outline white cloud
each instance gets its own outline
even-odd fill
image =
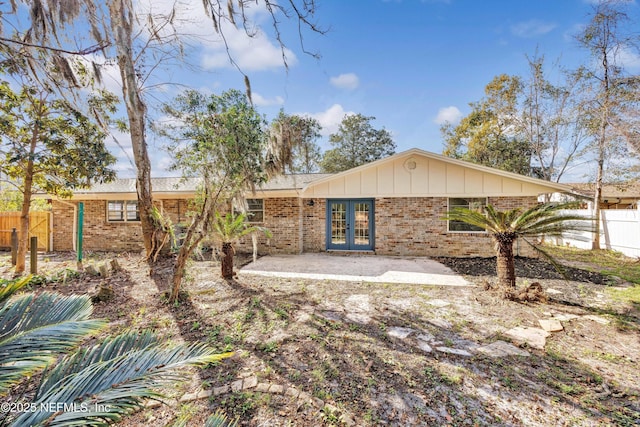
[[[611,0],[612,3],[627,4],[631,4],[635,3],[635,0]],[[602,2],[602,0],[584,0],[585,3],[590,4],[596,5]]]
[[[639,54],[628,49],[623,49],[618,52],[617,59],[618,63],[629,71],[636,71],[640,70],[640,56]]]
[[[343,107],[339,104],[334,104],[325,111],[317,113],[302,113],[300,114],[314,118],[319,122],[322,127],[321,132],[321,136],[329,136],[329,135],[337,132],[340,124],[345,116],[346,115],[352,115],[356,113],[349,111],[345,111]]]
[[[154,177],[157,176],[164,176],[162,177],[171,176],[176,176],[181,173],[178,171],[173,171],[169,170],[174,162],[173,158],[167,154],[165,154],[156,159],[155,160],[152,168]]]
[[[172,22],[177,34],[188,40],[193,47],[202,47],[202,56],[200,65],[207,69],[234,68],[234,65],[230,62],[229,55],[233,58],[236,64],[244,71],[256,71],[283,67],[283,52],[278,44],[271,41],[259,26],[247,29],[253,36],[249,37],[243,27],[239,28],[224,19],[220,24],[220,29],[224,36],[224,40],[215,30],[211,19],[205,15],[202,4],[181,0],[138,0],[136,7],[144,13],[151,11],[156,16],[167,15],[173,8],[176,12]],[[262,2],[258,5],[246,8],[247,17],[254,23],[259,25],[265,18],[267,13]],[[297,57],[290,49],[284,49],[284,55],[289,66],[297,65]],[[171,34],[168,29],[161,32],[164,37]]]
[[[116,129],[110,129],[110,134],[105,141],[106,147],[112,155],[116,157],[116,163],[113,167],[119,177],[128,177],[135,176],[136,168],[133,159],[133,152],[130,134]]]
[[[254,105],[259,106],[265,106],[282,105],[284,104],[284,100],[281,96],[277,96],[271,99],[265,98],[258,93],[254,92],[252,94],[252,98]]]
[[[446,123],[456,124],[462,116],[461,111],[457,107],[453,106],[449,106],[439,109],[439,110],[434,122],[439,125],[442,125]]]
[[[534,19],[531,20],[520,22],[511,26],[511,32],[516,36],[524,38],[530,38],[546,34],[550,32],[555,29],[557,25],[553,23],[549,23]]]
[[[222,43],[215,43],[206,45],[205,52],[202,59],[202,66],[206,69],[233,68],[228,55],[230,55],[236,63],[242,70],[251,71],[257,71],[283,67],[283,53],[281,49],[270,41],[263,32],[259,31],[254,37],[247,36],[243,31],[229,26],[225,33],[225,38],[229,47],[229,54]],[[285,48],[284,55],[289,66],[293,66],[297,64],[297,58],[291,50]]]
[[[341,74],[338,76],[330,78],[330,83],[335,87],[343,89],[351,90],[355,90],[359,85],[359,79],[357,75],[353,73],[347,73],[345,74]]]

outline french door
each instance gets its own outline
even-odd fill
[[[329,199],[327,202],[327,234],[326,239],[327,245],[327,249],[348,250],[374,250],[374,205],[372,199]]]

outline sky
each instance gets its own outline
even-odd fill
[[[273,38],[268,36],[270,25],[265,14],[255,11],[252,17],[264,32],[254,39],[248,39],[230,26],[222,27],[237,65],[250,77],[254,104],[258,111],[270,120],[282,109],[289,114],[307,115],[316,118],[323,127],[320,144],[323,149],[329,149],[328,135],[336,131],[345,114],[358,113],[376,118],[370,123],[377,129],[384,128],[391,133],[399,152],[415,147],[437,153],[442,153],[443,142],[439,127],[446,121],[455,123],[470,111],[469,103],[479,101],[483,96],[485,86],[497,75],[506,74],[526,76],[528,69],[527,56],[544,55],[548,64],[555,62],[570,68],[588,61],[589,53],[578,45],[574,35],[588,22],[593,0],[317,0],[318,6],[315,22],[327,32],[323,35],[303,31],[304,49],[319,55],[319,59],[304,53],[296,29],[286,23],[282,28],[286,49],[288,69],[283,66],[282,53]],[[179,7],[179,17],[184,19],[181,30],[194,36],[187,39],[186,59],[163,61],[148,80],[150,116],[157,120],[163,120],[157,107],[187,87],[217,94],[229,89],[244,90],[243,76],[231,65],[221,42],[215,37],[201,9],[201,1],[192,1]],[[151,134],[148,138],[154,176],[176,176],[178,172],[166,170],[172,160],[162,148],[163,142]],[[110,147],[119,160],[117,168],[120,177],[135,176],[127,134],[118,134],[118,145],[111,142]],[[625,64],[630,71],[640,72],[640,57],[629,55]],[[107,86],[118,93],[117,71],[107,72]],[[154,12],[173,4],[173,0],[152,0]],[[629,10],[631,17],[638,16],[640,6],[632,1]],[[142,2],[151,0],[138,0],[141,11],[146,9]]]

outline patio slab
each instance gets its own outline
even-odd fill
[[[249,274],[289,278],[387,283],[396,283],[453,286],[472,286],[474,285],[442,264],[428,258],[416,257],[360,256],[351,255],[343,256],[320,253],[310,253],[297,255],[271,255],[262,257],[240,269],[238,274]]]

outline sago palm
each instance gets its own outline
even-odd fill
[[[104,340],[88,348],[82,347],[56,361],[59,354],[68,352],[86,337],[99,331],[107,324],[103,321],[89,319],[92,312],[91,300],[86,296],[64,296],[51,293],[33,294],[28,293],[8,298],[27,283],[26,279],[0,287],[0,395],[7,394],[11,386],[42,368],[46,368],[31,400],[20,401],[22,407],[30,410],[14,414],[3,414],[0,425],[23,426],[104,426],[120,420],[143,405],[146,399],[161,399],[159,389],[185,378],[181,374],[186,366],[201,366],[215,362],[232,354],[215,354],[213,350],[200,343],[191,345],[162,343],[151,333],[128,332]]]
[[[516,280],[513,244],[519,237],[540,253],[547,256],[545,252],[534,242],[527,238],[537,238],[561,236],[563,232],[574,230],[591,230],[591,220],[586,217],[571,213],[570,209],[576,207],[576,203],[566,203],[564,204],[541,204],[524,211],[519,208],[500,212],[490,205],[485,206],[484,212],[462,208],[455,208],[448,212],[445,219],[455,221],[459,221],[482,228],[491,235],[494,242],[497,256],[497,273],[499,285],[506,289],[515,288]]]
[[[234,244],[238,242],[244,236],[257,232],[262,232],[268,237],[272,236],[271,232],[266,228],[246,223],[246,216],[243,214],[236,215],[228,212],[223,218],[217,211],[213,224],[213,233],[216,240],[220,241],[222,254],[221,263],[221,276],[226,279],[231,279],[233,275]]]

